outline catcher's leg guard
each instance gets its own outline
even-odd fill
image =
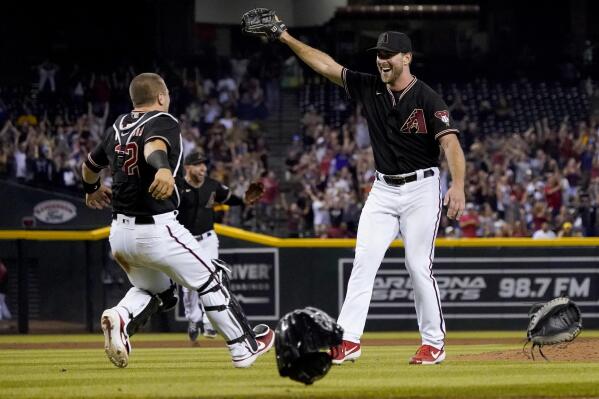
[[[166,312],[172,309],[177,305],[178,301],[177,290],[177,286],[171,280],[171,285],[169,289],[157,294],[156,295],[161,302],[159,309],[162,312]]]
[[[154,295],[133,286],[115,308],[126,323],[126,332],[129,337],[133,335],[148,321],[151,316],[159,311],[162,303],[158,295]]]
[[[217,270],[198,292],[208,317],[217,330],[225,337],[227,345],[229,346],[234,357],[239,350],[245,352],[249,350],[253,352],[258,349],[258,345],[256,341],[256,334],[249,324],[244,312],[239,303],[229,290],[229,280],[226,272],[228,269],[222,260],[212,260]]]

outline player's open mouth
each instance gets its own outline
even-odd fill
[[[391,68],[389,67],[382,67],[380,68],[381,72],[386,73],[390,72],[391,70]]]

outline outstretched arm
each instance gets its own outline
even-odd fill
[[[321,51],[311,47],[296,39],[286,31],[284,31],[279,38],[281,42],[286,44],[296,55],[316,72],[330,80],[332,82],[343,87],[342,72],[344,67],[339,64],[329,55]]]
[[[112,194],[111,189],[101,184],[100,173],[99,171],[94,171],[84,162],[82,165],[82,177],[84,190],[86,194],[85,202],[88,207],[94,209],[103,209],[110,206]]]

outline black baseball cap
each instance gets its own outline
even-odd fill
[[[202,153],[198,152],[192,152],[185,157],[184,164],[187,165],[198,165],[203,163],[207,164],[208,160],[206,156]]]
[[[396,31],[387,31],[380,34],[377,41],[377,45],[369,50],[381,50],[394,53],[405,53],[412,52],[412,44],[410,38],[404,33]]]

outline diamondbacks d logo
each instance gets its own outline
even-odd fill
[[[436,111],[434,114],[435,117],[439,119],[444,123],[445,123],[448,128],[450,124],[449,116],[449,112],[446,110],[442,110],[444,111]]]
[[[400,130],[403,133],[414,133],[423,134],[427,133],[426,123],[423,110],[417,108],[412,111],[410,115],[407,119],[402,126]]]

